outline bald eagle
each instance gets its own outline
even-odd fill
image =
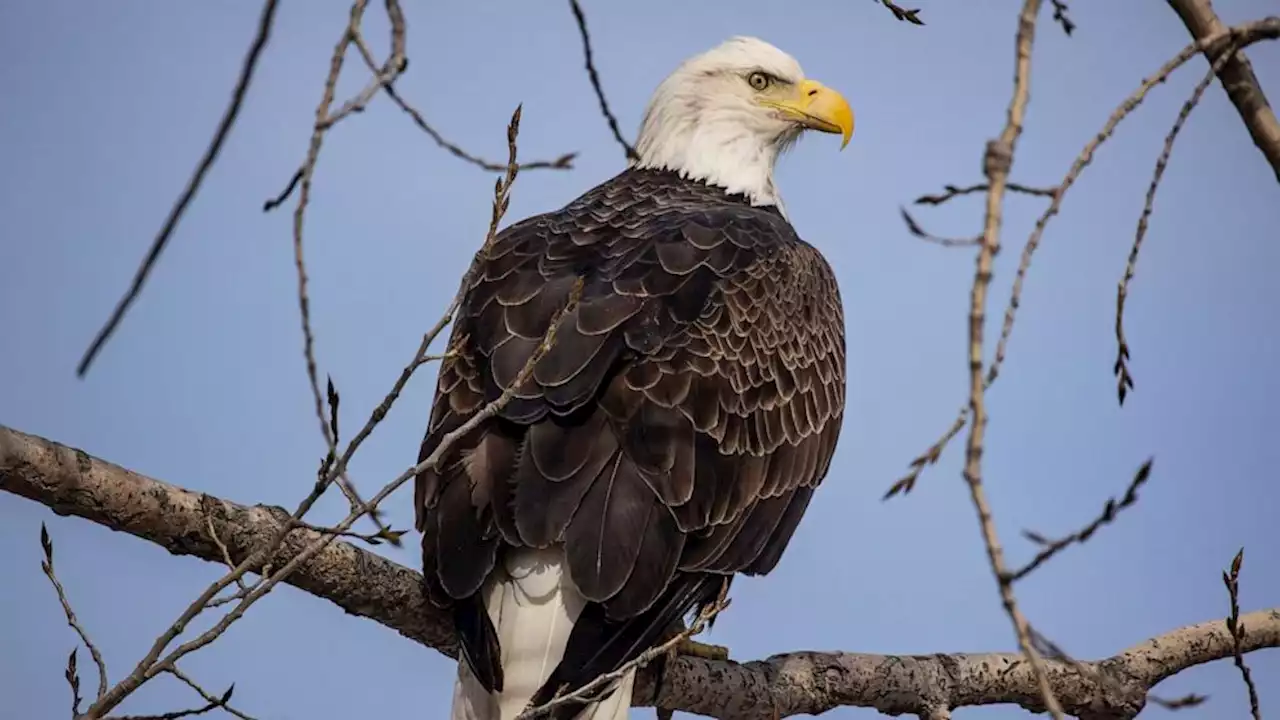
[[[842,135],[842,149],[853,131],[853,113],[842,95],[805,76],[796,60],[760,39],[738,37],[685,62],[660,84],[647,107],[631,166],[564,207],[508,226],[475,261],[456,318],[419,461],[431,455],[445,436],[510,388],[558,315],[556,340],[502,409],[459,440],[436,467],[416,476],[415,502],[427,593],[433,603],[452,612],[461,650],[451,716],[454,720],[505,720],[621,667],[669,634],[682,618],[716,600],[723,584],[736,573],[760,576],[774,569],[830,464],[842,422],[845,393],[845,326],[836,278],[824,257],[798,236],[784,212],[773,179],[774,162],[807,128]],[[552,717],[609,720],[627,717],[634,681],[633,669],[589,703],[559,705]]]

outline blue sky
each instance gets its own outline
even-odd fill
[[[293,505],[306,492],[322,449],[302,363],[288,212],[260,212],[303,158],[329,55],[347,15],[342,2],[284,3],[239,124],[138,304],[84,381],[74,377],[75,362],[114,303],[213,132],[255,25],[259,3],[42,2],[2,6],[0,14],[0,327],[0,423],[67,443],[157,478],[238,501]],[[1154,162],[1168,127],[1206,65],[1198,58],[1159,90],[1100,152],[1051,225],[1032,268],[1004,374],[989,395],[988,490],[1012,561],[1031,557],[1021,528],[1058,536],[1089,520],[1150,455],[1155,470],[1137,508],[1018,587],[1024,609],[1037,626],[1079,657],[1107,656],[1153,634],[1227,613],[1219,571],[1246,545],[1242,602],[1247,610],[1280,604],[1280,528],[1268,508],[1280,503],[1277,309],[1280,209],[1274,177],[1216,84],[1187,125],[1170,164],[1132,291],[1127,323],[1137,388],[1122,410],[1114,401],[1114,298]],[[778,178],[794,224],[836,267],[846,305],[850,372],[845,427],[830,473],[778,570],[742,583],[710,637],[744,660],[800,648],[912,653],[1014,649],[959,470],[962,448],[957,442],[910,496],[882,503],[879,496],[948,425],[966,394],[966,319],[973,253],[927,245],[904,231],[898,207],[945,184],[979,182],[983,144],[1001,130],[1011,83],[1016,2],[923,2],[926,28],[898,23],[873,2],[653,2],[586,4],[600,69],[616,114],[631,137],[651,89],[681,60],[735,34],[756,34],[794,54],[810,76],[844,92],[858,113],[858,131],[843,154],[832,137],[811,137],[783,161]],[[319,166],[307,233],[318,359],[342,390],[345,427],[361,425],[448,301],[488,222],[493,177],[440,151],[385,99],[330,133]],[[410,69],[398,86],[446,136],[481,155],[503,157],[505,121],[523,101],[522,158],[581,153],[573,172],[527,172],[516,182],[508,221],[560,206],[623,167],[581,66],[579,39],[566,3],[408,3]],[[61,671],[74,640],[39,569],[38,526],[49,523],[62,580],[118,680],[219,568],[0,494],[0,647],[0,715],[61,718],[69,702]],[[447,711],[452,661],[292,588],[282,588],[185,668],[212,689],[236,682],[238,705],[261,718],[438,717]],[[1035,53],[1032,100],[1013,175],[1027,184],[1055,184],[1120,99],[1189,40],[1164,3],[1074,3],[1078,32],[1070,40],[1045,19]],[[415,461],[435,379],[424,370],[351,468],[368,493]],[[1178,717],[1243,717],[1248,705],[1236,669],[1226,662],[1184,673],[1158,690],[1209,694],[1210,703]],[[989,315],[997,318],[1041,199],[1010,197]],[[982,221],[978,197],[916,215],[938,234],[971,235]],[[129,712],[170,710],[193,704],[185,688],[157,680],[122,708]],[[1280,654],[1251,656],[1265,707],[1280,707]],[[1280,45],[1248,50],[1266,91],[1280,101]],[[1241,0],[1217,5],[1229,24],[1275,11],[1273,2]],[[399,492],[385,509],[395,527],[412,526],[411,492]],[[385,23],[375,2],[365,26],[379,53],[386,49]],[[957,712],[975,720],[1025,717],[1016,707]],[[354,54],[339,95],[362,87],[365,73]],[[384,553],[411,567],[417,564],[416,540]],[[336,518],[341,499],[322,504],[317,519]],[[875,718],[871,710],[839,710],[831,718]]]

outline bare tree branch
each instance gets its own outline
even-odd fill
[[[117,328],[129,308],[136,299],[183,215],[198,191],[205,176],[217,157],[238,116],[262,52],[268,41],[278,4],[278,0],[266,0],[260,15],[257,31],[243,63],[230,102],[204,155],[152,244],[126,293],[117,304],[107,322],[100,330],[77,366],[77,376],[83,377],[102,348]]]
[[[1042,660],[1032,642],[1029,625],[1017,602],[993,516],[984,490],[981,464],[987,418],[983,364],[983,346],[986,311],[986,297],[992,274],[993,259],[999,249],[1004,197],[1018,139],[1021,134],[1030,93],[1031,57],[1041,0],[1026,0],[1019,16],[1013,94],[1008,107],[1006,123],[998,139],[988,142],[984,160],[984,171],[989,187],[987,197],[983,237],[976,263],[969,317],[969,336],[970,412],[972,419],[963,472],[979,522],[992,573],[996,580],[1003,606],[1011,621],[1021,650],[1033,668],[1046,709],[1057,720],[1063,720],[1063,710],[1052,688]]]
[[[1238,52],[1221,67],[1217,73],[1230,100],[1236,108],[1255,144],[1274,170],[1280,183],[1280,124],[1271,108],[1248,59],[1243,52]],[[1215,13],[1210,0],[1168,0],[1169,5],[1179,16],[1192,36],[1199,42],[1222,35],[1227,29]],[[1203,54],[1212,65],[1223,48],[1214,44],[1202,44]]]
[[[96,698],[101,698],[107,691],[107,671],[103,657],[76,616],[64,589],[55,572],[53,545],[45,524],[41,523],[40,539],[43,555],[42,570],[54,588],[68,624],[77,634],[90,653],[97,667],[99,684]],[[72,677],[75,676],[75,655],[74,650],[68,662],[68,679],[72,684],[75,706],[79,705],[78,690],[78,680],[72,682]]]
[[[909,232],[914,236],[944,247],[972,247],[980,245],[982,241],[981,236],[962,238],[947,237],[935,235],[925,230],[905,208],[900,207],[900,212]]]
[[[216,703],[215,707],[220,707],[223,711],[243,720],[253,720],[255,719],[228,704],[234,692],[235,684],[231,684],[221,696],[215,697],[176,666],[169,669],[169,673],[192,689],[208,703]]]
[[[380,65],[375,60],[359,25],[349,26],[351,44],[355,46],[372,75],[370,82],[360,94],[348,101],[333,116],[326,119],[322,126],[327,129],[350,115],[363,111],[378,89],[382,89],[437,145],[457,158],[486,171],[505,171],[508,165],[489,161],[472,154],[446,138],[427,121],[424,116],[397,92],[394,83],[409,66],[406,52],[407,34],[404,16],[398,2],[386,2],[391,29],[391,53],[386,62]],[[306,167],[305,162],[294,174],[281,192],[264,202],[263,211],[268,212],[277,208],[289,198],[302,180]],[[520,170],[550,169],[565,170],[573,168],[572,162],[577,153],[566,153],[551,161],[531,161],[520,165]]]
[[[310,301],[304,251],[304,220],[310,197],[311,183],[326,132],[332,126],[330,110],[347,51],[359,29],[368,0],[356,0],[351,7],[349,21],[333,51],[327,76],[323,87],[322,98],[315,112],[315,119],[307,155],[303,164],[298,184],[299,195],[293,218],[293,242],[295,266],[297,278],[297,296],[300,313],[305,364],[314,403],[314,409],[329,456],[335,456],[337,439],[325,413],[325,401],[321,393],[314,350],[314,337],[310,315]],[[340,477],[344,471],[340,470],[336,475]],[[348,490],[349,499],[352,493]]]
[[[1009,703],[1037,712],[1044,710],[1034,672],[1019,654],[989,653],[915,656],[798,652],[745,663],[682,656],[668,661],[657,689],[652,668],[641,673],[634,702],[722,718],[764,718],[816,713],[838,706],[870,707],[889,714],[932,712],[966,706]],[[233,560],[240,562],[269,547],[290,516],[282,507],[243,505],[164,483],[90,456],[82,451],[0,426],[0,489],[36,501],[63,515],[74,515],[157,544],[178,555],[191,555],[213,563],[223,563],[222,551],[207,528],[212,524]],[[451,657],[457,656],[451,616],[433,607],[423,595],[420,574],[352,544],[334,540],[297,567],[284,582],[336,604],[350,614],[368,618]],[[1085,719],[1131,718],[1143,707],[1146,690],[1188,667],[1234,657],[1236,643],[1221,619],[1169,632],[1107,659],[1083,664],[1115,681],[1104,685],[1060,661],[1044,661],[1051,687],[1066,711]],[[1280,646],[1280,608],[1241,614],[1238,622],[1249,630],[1240,640],[1241,654]],[[320,538],[315,532],[297,527],[265,562],[282,568]]]
[[[1238,46],[1234,42],[1227,51],[1221,53],[1181,108],[1173,125],[1165,139],[1162,151],[1155,165],[1124,272],[1117,291],[1115,330],[1117,345],[1117,355],[1113,368],[1117,381],[1118,403],[1123,405],[1128,393],[1135,386],[1129,365],[1130,351],[1124,328],[1124,317],[1129,286],[1135,274],[1137,261],[1148,229],[1149,220],[1154,208],[1154,201],[1175,143],[1183,126],[1202,98],[1208,87],[1221,68],[1235,56]]]
[[[634,148],[623,136],[617,120],[609,106],[597,71],[595,67],[590,35],[587,28],[585,15],[578,0],[570,0],[570,5],[582,40],[585,68],[599,103],[601,112],[605,119],[615,139],[623,148],[628,162],[640,159]]]
[[[1218,34],[1198,40],[1189,45],[1163,65],[1157,72],[1146,78],[1113,112],[1100,131],[1091,137],[1074,161],[1060,184],[1056,187],[1050,203],[1037,220],[1023,250],[1005,311],[1001,334],[992,362],[988,369],[985,384],[988,389],[996,380],[1006,354],[1008,342],[1014,326],[1026,275],[1049,221],[1058,214],[1066,193],[1092,161],[1094,154],[1101,145],[1112,137],[1118,125],[1142,103],[1150,91],[1163,83],[1175,71],[1198,53],[1207,48],[1224,48],[1230,44],[1237,44],[1241,49],[1257,42],[1280,39],[1280,17],[1270,17],[1229,28]],[[936,463],[947,445],[965,425],[971,408],[966,404],[946,432],[922,454],[911,461],[908,472],[886,491],[884,499],[911,492],[925,467]]]
[[[1041,551],[1023,567],[1010,573],[1008,577],[1012,583],[1024,578],[1059,553],[1072,545],[1087,542],[1101,527],[1114,521],[1119,512],[1135,504],[1138,498],[1137,492],[1149,479],[1153,460],[1149,459],[1138,470],[1120,501],[1109,498],[1100,514],[1084,528],[1052,542],[1040,534],[1024,530],[1024,536],[1042,547]]]
[[[891,0],[876,0],[892,13],[897,20],[920,26],[925,25],[924,21],[919,18],[920,9],[906,9],[898,5]]]
[[[1234,663],[1240,672],[1247,691],[1253,720],[1261,720],[1258,692],[1254,683],[1251,672],[1244,659],[1244,648],[1246,633],[1245,626],[1240,617],[1239,596],[1239,576],[1242,566],[1244,549],[1242,547],[1233,559],[1229,571],[1223,572],[1223,581],[1229,593],[1230,613],[1226,621],[1226,627],[1232,638]]]
[[[925,195],[918,198],[914,201],[915,204],[938,205],[943,204],[956,197],[982,192],[989,192],[989,184],[983,183],[964,187],[959,187],[949,184],[944,186],[944,193],[933,195]],[[1006,191],[1035,196],[1052,198],[1057,192],[1057,187],[1047,188],[1034,187],[1011,182],[1006,185]]]
[[[1067,36],[1071,36],[1075,29],[1075,23],[1068,17],[1069,8],[1064,0],[1051,0],[1052,6],[1054,11],[1053,16],[1054,21],[1059,24],[1063,31]]]

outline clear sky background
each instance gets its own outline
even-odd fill
[[[285,2],[238,125],[142,297],[85,381],[73,376],[76,361],[122,291],[213,132],[254,29],[260,3],[44,2],[0,6],[0,423],[57,440],[159,479],[245,503],[293,505],[308,491],[322,447],[304,374],[290,236],[290,212],[260,212],[303,159],[329,56],[347,18],[346,2]],[[1279,383],[1280,188],[1218,85],[1211,87],[1174,152],[1134,283],[1127,322],[1137,391],[1119,409],[1112,374],[1115,293],[1162,138],[1206,65],[1199,57],[1160,89],[1100,152],[1049,228],[1030,275],[1004,374],[991,392],[987,485],[1012,562],[1031,557],[1021,528],[1062,535],[1089,521],[1151,455],[1155,472],[1138,505],[1084,546],[1073,549],[1017,588],[1031,621],[1080,658],[1107,656],[1152,635],[1228,612],[1219,571],[1246,545],[1241,601],[1247,610],[1280,605]],[[872,1],[596,3],[586,3],[600,71],[616,113],[631,138],[651,90],[679,61],[736,34],[757,34],[797,56],[810,76],[844,92],[858,112],[857,133],[843,154],[832,137],[811,136],[783,161],[778,178],[794,224],[836,267],[846,305],[850,375],[844,432],[830,474],[777,571],[735,585],[734,603],[709,637],[746,661],[798,648],[913,653],[1015,649],[961,477],[959,441],[910,496],[882,503],[879,496],[949,424],[966,395],[966,321],[973,252],[931,246],[907,234],[897,208],[946,184],[980,182],[983,144],[1000,131],[1011,86],[1017,2],[920,0],[927,27],[904,25]],[[449,300],[487,225],[494,176],[444,154],[384,97],[328,135],[306,228],[318,357],[343,394],[343,426],[359,427]],[[397,86],[454,142],[500,160],[509,112],[523,101],[522,158],[581,152],[573,172],[530,171],[517,181],[507,222],[561,206],[624,166],[589,87],[567,3],[408,3],[410,70]],[[0,717],[65,718],[70,698],[61,672],[74,639],[39,568],[38,526],[49,523],[62,581],[118,680],[220,568],[0,494]],[[236,703],[259,718],[443,717],[450,700],[453,661],[287,586],[265,600],[219,642],[185,661],[186,670],[214,690],[236,681]],[[1072,39],[1044,17],[1035,50],[1032,100],[1013,179],[1036,186],[1055,183],[1120,100],[1189,40],[1164,2],[1077,3]],[[351,467],[356,482],[369,493],[413,463],[427,419],[435,369],[425,369]],[[1211,700],[1179,718],[1244,718],[1248,702],[1237,671],[1226,661],[1186,673],[1158,688],[1166,697],[1197,691]],[[1044,201],[1011,196],[989,314],[1000,315],[1022,244]],[[982,222],[978,196],[916,215],[939,235],[972,235]],[[166,679],[149,684],[121,709],[133,713],[180,709],[197,699]],[[1265,708],[1280,709],[1280,654],[1250,656]],[[1280,101],[1280,45],[1248,50],[1271,101]],[[1276,12],[1274,0],[1221,0],[1216,7],[1229,24]],[[411,492],[399,492],[385,509],[395,527],[412,527]],[[380,3],[372,3],[365,28],[380,54],[387,47]],[[356,92],[367,76],[353,52],[338,95]],[[1017,707],[957,711],[972,720],[1025,717]],[[417,568],[417,535],[387,556]],[[345,506],[338,495],[315,516],[332,520]],[[870,718],[874,711],[844,709],[831,718]]]

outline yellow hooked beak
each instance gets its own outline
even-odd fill
[[[795,91],[792,96],[775,100],[763,101],[766,106],[779,110],[790,119],[797,122],[805,127],[829,133],[839,133],[842,137],[841,149],[847,146],[854,128],[854,114],[848,102],[839,92],[829,88],[814,80],[805,80],[794,86]]]

